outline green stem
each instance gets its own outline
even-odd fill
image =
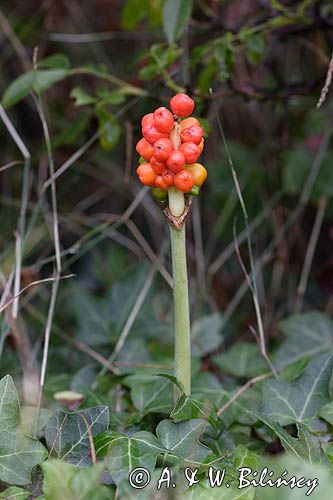
[[[185,224],[179,231],[170,225],[170,229],[173,273],[174,312],[175,324],[175,376],[183,386],[185,394],[189,395],[191,388],[191,358],[190,327],[189,302],[186,253]]]

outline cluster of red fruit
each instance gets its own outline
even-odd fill
[[[203,165],[196,163],[204,147],[203,131],[198,120],[190,116],[194,109],[194,102],[188,95],[180,93],[174,96],[170,102],[172,113],[165,107],[160,107],[153,112],[145,115],[142,120],[142,128],[143,138],[136,144],[136,151],[140,154],[142,162],[137,169],[137,173],[142,184],[157,188],[165,193],[172,186],[185,193],[197,194],[200,187],[207,178],[207,172]]]

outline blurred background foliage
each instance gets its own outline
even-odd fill
[[[279,320],[292,312],[316,308],[333,314],[332,207],[332,113],[329,94],[320,109],[315,108],[324,85],[333,47],[333,7],[331,1],[226,0],[166,1],[161,0],[29,1],[12,3],[2,0],[0,16],[0,81],[3,108],[31,155],[31,167],[27,184],[29,191],[21,280],[22,286],[53,275],[55,260],[48,151],[41,119],[41,108],[47,122],[55,171],[63,274],[75,273],[77,277],[60,281],[48,360],[46,396],[60,389],[91,387],[97,375],[101,394],[91,391],[89,403],[102,399],[112,386],[116,402],[118,376],[154,367],[172,370],[172,336],[171,267],[167,249],[168,231],[161,212],[137,181],[135,143],[140,135],[141,115],[167,103],[175,92],[185,90],[196,98],[196,115],[202,118],[207,137],[203,161],[209,172],[208,181],[194,205],[187,227],[195,386],[214,388],[219,377],[232,385],[232,376],[244,377],[262,373],[266,363],[254,362],[259,355],[249,325],[257,325],[251,296],[235,250],[234,231],[245,266],[250,269],[242,213],[229,166],[228,157],[215,119],[218,112],[247,207],[257,275],[258,291],[266,335],[273,354],[281,335],[276,327]],[[21,154],[5,126],[1,121],[1,201],[1,278],[3,289],[15,266],[15,233],[20,212],[24,168]],[[41,358],[46,320],[49,308],[51,283],[32,285],[20,298],[19,335],[37,366]],[[9,313],[2,319],[0,375],[10,372],[19,377],[27,362]],[[305,290],[298,287],[313,228],[320,231]],[[240,348],[250,365],[232,369],[239,356]],[[115,378],[105,379],[110,355]],[[127,377],[128,387],[135,395],[137,380]],[[124,346],[113,352],[120,336],[125,339]],[[238,339],[242,347],[228,349]],[[163,261],[158,270],[156,264],[158,257]]]

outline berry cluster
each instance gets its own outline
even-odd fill
[[[141,121],[143,138],[136,144],[136,150],[141,157],[137,173],[142,184],[155,188],[155,192],[160,195],[160,199],[166,198],[169,187],[173,187],[185,193],[198,194],[199,189],[207,177],[207,171],[203,165],[196,163],[204,147],[203,131],[198,120],[190,116],[194,109],[194,102],[188,95],[180,93],[174,96],[170,102],[172,113],[165,107],[159,107],[152,113],[146,114]]]

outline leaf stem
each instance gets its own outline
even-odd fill
[[[171,248],[172,256],[173,278],[174,310],[175,332],[175,375],[179,382],[183,385],[185,394],[189,395],[191,390],[191,355],[190,332],[190,325],[189,302],[186,254],[185,224],[179,231],[170,225]]]

